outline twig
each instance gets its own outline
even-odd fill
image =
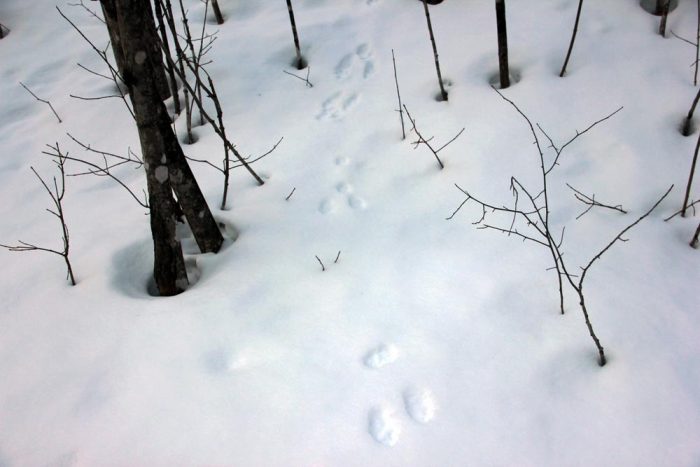
[[[46,100],[40,98],[29,89],[24,83],[20,82],[18,83],[31,95],[38,101],[47,104],[50,108],[58,120],[59,123],[63,123],[61,119],[50,102]]]
[[[617,205],[613,206],[605,204],[595,200],[595,194],[589,197],[573,187],[570,184],[566,183],[567,187],[569,187],[575,194],[575,198],[588,206],[589,207],[575,218],[578,219],[587,213],[594,207],[596,206],[613,210],[615,210],[624,214],[628,212],[624,210],[621,205]]]
[[[313,87],[313,84],[309,81],[310,67],[311,66],[307,67],[307,74],[305,78],[302,77],[292,73],[285,70],[281,70],[286,74],[292,76],[305,82],[306,87]]]
[[[287,197],[286,196],[285,201],[289,201],[289,200],[292,196],[294,193],[296,189],[296,187],[294,187]]]
[[[322,268],[322,272],[324,272],[326,269],[323,263],[319,257],[317,256],[315,256],[315,257],[320,264]]]
[[[73,98],[81,100],[92,101],[105,99],[116,98],[121,98],[124,96],[118,95],[108,95],[104,96],[88,97],[69,94],[70,97]]]
[[[92,16],[97,19],[104,24],[106,24],[105,20],[98,15],[92,10],[86,6],[83,2],[83,0],[79,0],[81,1],[78,3],[66,3],[70,6],[79,6],[83,8],[85,10]]]
[[[403,105],[402,105],[398,81],[394,49],[392,49],[392,56],[394,75],[397,94],[398,102],[398,111],[400,115],[401,126],[402,132],[402,140],[405,140],[406,137],[405,130],[403,114]]]
[[[341,251],[339,250],[337,255],[334,261],[334,264],[337,264],[339,260],[341,253]]]
[[[696,204],[700,203],[700,199],[698,199],[688,204],[687,208],[692,208],[693,214],[691,215],[695,216],[696,212],[695,207]],[[682,213],[682,209],[680,209],[668,217],[664,219],[664,223],[672,219]]]
[[[442,145],[439,149],[435,150],[429,142],[434,138],[425,139],[417,128],[415,119],[411,115],[406,106],[404,105],[403,107],[406,112],[408,118],[412,125],[412,131],[417,135],[418,139],[412,143],[415,149],[421,144],[425,144],[433,154],[437,161],[440,167],[440,169],[444,169],[444,165],[441,159],[439,158],[438,153],[451,143],[453,142],[464,132],[465,128],[463,128],[450,140],[446,144]]]

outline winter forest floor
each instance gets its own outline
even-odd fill
[[[146,211],[110,178],[85,176],[66,178],[65,208],[77,286],[67,284],[62,259],[44,253],[0,253],[0,466],[165,465],[304,466],[598,465],[603,466],[700,466],[700,253],[688,246],[700,216],[663,220],[680,209],[698,133],[685,138],[677,131],[698,89],[692,85],[695,48],[672,36],[657,35],[658,19],[644,11],[636,0],[586,0],[567,75],[559,78],[578,3],[574,0],[507,0],[511,73],[517,82],[502,92],[559,145],[621,106],[625,108],[569,144],[549,178],[550,220],[556,233],[566,226],[562,249],[574,274],[623,229],[648,210],[673,183],[673,192],[592,267],[586,281],[586,304],[609,361],[601,368],[573,289],[565,288],[565,315],[560,315],[557,280],[547,248],[494,231],[475,228],[483,211],[472,201],[447,221],[465,197],[454,184],[497,206],[512,204],[511,176],[540,192],[540,164],[527,122],[488,85],[498,72],[494,2],[447,0],[430,10],[449,100],[441,103],[423,8],[416,0],[294,0],[296,20],[312,87],[289,75],[294,52],[287,8],[282,0],[219,0],[227,21],[219,27],[210,16],[206,28],[219,33],[206,66],[217,86],[229,135],[243,155],[261,155],[283,136],[278,149],[253,165],[267,183],[260,187],[243,169],[234,170],[227,209],[220,210],[222,175],[205,164],[191,163],[216,218],[225,225],[226,245],[218,254],[201,254],[185,228],[181,230],[192,287],[174,298],[149,296],[152,244]],[[0,244],[19,240],[60,248],[60,225],[44,210],[50,201],[29,168],[50,179],[56,168],[42,151],[55,142],[73,155],[101,163],[66,135],[108,152],[141,151],[134,122],[120,99],[82,100],[69,97],[113,95],[115,85],[76,66],[106,72],[102,62],[50,3],[7,0],[0,2],[0,22],[11,30],[0,44]],[[422,134],[439,147],[465,127],[464,134],[440,152],[444,171],[424,144],[414,150],[415,133],[402,140],[391,55],[394,48],[402,97]],[[186,155],[219,164],[224,147],[209,125],[195,127],[196,144],[182,145]],[[58,5],[100,48],[108,45],[105,26],[73,1],[59,0]],[[696,2],[681,0],[669,17],[668,30],[693,40],[697,25]],[[604,202],[625,207],[627,214],[597,207],[578,219],[585,207],[565,184]],[[137,194],[145,187],[144,172],[124,165],[113,172]],[[186,0],[192,25],[202,25],[204,3]],[[62,121],[19,86],[20,81],[54,106]],[[489,212],[488,222],[508,227],[510,220]],[[181,138],[186,124],[181,116],[175,125]],[[69,174],[86,169],[69,161]],[[550,161],[549,142],[538,132]],[[690,198],[700,198],[699,179]],[[97,1],[84,4],[99,12]]]

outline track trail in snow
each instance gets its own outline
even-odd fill
[[[371,46],[367,43],[359,43],[354,50],[342,56],[333,69],[335,79],[343,85],[340,90],[334,92],[324,99],[319,112],[316,116],[316,120],[340,120],[358,104],[361,99],[361,92],[351,90],[352,84],[360,85],[363,81],[368,79],[374,74],[375,64]]]
[[[390,447],[394,446],[399,442],[403,429],[402,418],[410,418],[413,422],[424,425],[433,420],[437,409],[437,404],[431,390],[420,386],[411,385],[400,392],[404,407],[398,408],[389,403],[383,403],[370,408],[368,415],[368,432],[377,443]],[[363,359],[364,366],[370,370],[379,370],[392,364],[399,358],[400,352],[395,345],[382,343],[368,352]]]

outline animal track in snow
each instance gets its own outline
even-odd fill
[[[378,408],[371,409],[369,416],[369,432],[374,439],[379,443],[389,447],[394,446],[399,440],[401,432],[401,426],[399,422],[395,417],[394,413],[389,408]]]
[[[323,102],[321,111],[316,117],[317,120],[328,119],[336,120],[341,118],[355,105],[359,98],[358,94],[354,93],[347,95],[340,91],[330,96]]]
[[[331,214],[337,210],[337,205],[336,201],[332,198],[325,198],[320,204],[318,210],[321,214]]]
[[[349,194],[353,192],[353,188],[352,185],[346,182],[341,182],[336,185],[336,190],[338,193],[345,194]]]
[[[419,423],[425,424],[429,422],[434,418],[437,406],[431,391],[427,389],[420,389],[412,388],[404,391],[403,395],[404,403],[406,411],[413,420]]]
[[[337,79],[343,79],[348,78],[350,74],[355,61],[355,56],[352,54],[347,54],[339,61],[335,68],[335,74]]]
[[[364,364],[370,368],[377,369],[387,365],[395,361],[398,357],[399,353],[397,348],[393,345],[381,344],[366,355],[364,359]]]
[[[338,158],[337,156],[334,162],[336,166],[345,166],[349,164],[350,160],[348,157],[340,156]]]
[[[359,197],[354,195],[350,195],[349,197],[348,195],[348,203],[351,208],[355,209],[362,210],[366,208],[367,204],[365,200]]]

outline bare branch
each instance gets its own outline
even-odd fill
[[[50,102],[46,100],[40,98],[33,92],[24,84],[24,83],[20,82],[18,83],[31,95],[38,101],[47,104],[50,108],[58,120],[59,123],[63,123],[61,119]]]
[[[567,187],[569,187],[575,194],[575,198],[588,206],[589,207],[575,218],[578,219],[590,211],[594,207],[600,207],[609,209],[617,211],[625,214],[628,212],[623,209],[621,205],[617,205],[613,206],[605,204],[595,200],[595,194],[589,197],[573,187],[570,184],[566,183]]]

